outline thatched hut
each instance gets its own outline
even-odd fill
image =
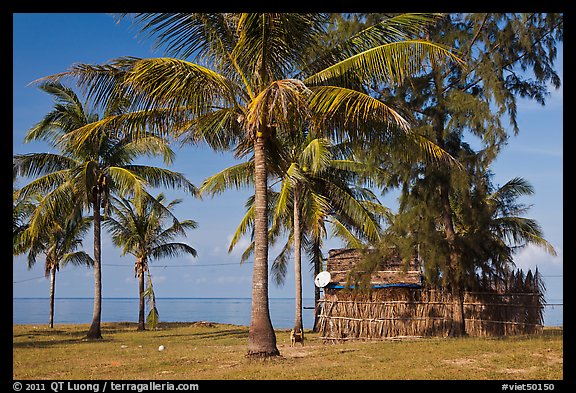
[[[356,281],[362,277],[370,280],[366,284],[373,288],[401,287],[420,288],[422,283],[422,276],[419,268],[417,259],[415,257],[406,267],[399,256],[393,255],[389,258],[379,261],[378,265],[375,269],[371,270],[370,275],[362,276],[366,272],[361,269],[360,263],[365,257],[362,251],[355,249],[335,249],[329,251],[329,255],[326,268],[331,274],[331,280],[327,287],[329,289],[335,289],[352,288],[359,283],[351,283],[350,281]]]
[[[320,301],[319,330],[321,338],[327,341],[364,340],[395,338],[407,336],[448,336],[453,326],[453,301],[450,291],[431,287],[425,283],[416,258],[405,265],[399,257],[393,256],[379,262],[377,267],[369,273],[360,269],[367,255],[355,249],[330,250],[326,268],[330,275],[330,281],[324,288],[324,296]],[[537,273],[533,275],[530,271],[525,275],[520,271],[512,273],[497,281],[480,280],[481,289],[464,293],[464,316],[467,335],[492,336],[541,332],[543,317],[543,287]],[[364,277],[364,283],[358,277]]]

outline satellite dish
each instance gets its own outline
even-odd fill
[[[329,272],[327,271],[323,271],[318,274],[315,278],[314,282],[317,287],[322,288],[326,286],[330,281],[331,280],[331,276]]]

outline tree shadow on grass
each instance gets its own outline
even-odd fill
[[[47,339],[35,339],[31,341],[21,342],[13,342],[13,348],[45,348],[60,345],[79,345],[92,343],[97,342],[109,342],[112,340],[106,340],[105,338],[101,340],[85,340],[86,332],[78,332],[72,333],[66,332],[63,334],[67,337]],[[29,334],[28,338],[33,338],[35,337]],[[53,333],[51,337],[56,337]]]
[[[239,328],[231,328],[231,329],[211,331],[198,332],[194,332],[178,334],[159,334],[155,337],[165,337],[170,338],[181,337],[185,337],[197,339],[212,339],[223,338],[221,339],[230,338],[248,338],[249,333],[248,330]]]
[[[54,329],[50,329],[52,330],[41,330],[27,331],[20,334],[13,334],[13,338],[17,338],[24,337],[32,338],[37,336],[39,337],[43,336],[62,335],[69,334],[71,333],[63,330]]]
[[[95,343],[107,343],[124,340],[116,334],[141,334],[145,337],[170,338],[183,338],[195,340],[214,339],[225,339],[229,338],[240,339],[248,338],[248,329],[242,326],[214,324],[179,323],[160,323],[160,330],[153,330],[137,331],[137,323],[131,322],[113,322],[111,323],[103,323],[101,327],[103,339],[99,340],[89,340],[85,338],[88,330],[88,326],[84,329],[71,330],[53,329],[29,330],[13,335],[13,344],[13,348],[45,348],[60,345],[79,345]],[[195,328],[192,332],[183,329],[181,333],[172,331],[183,328]],[[15,339],[27,338],[31,340],[14,342]]]

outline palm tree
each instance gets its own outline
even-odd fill
[[[313,267],[314,275],[318,274],[322,267],[323,254],[321,250],[324,238],[328,237],[328,227],[331,235],[343,239],[347,247],[359,248],[366,241],[371,243],[379,241],[381,230],[380,223],[381,217],[387,210],[370,190],[361,186],[359,182],[361,175],[367,173],[367,168],[363,163],[355,161],[343,144],[332,146],[325,139],[315,138],[308,134],[306,138],[295,141],[289,158],[290,166],[281,179],[282,183],[274,210],[271,234],[276,235],[275,227],[283,226],[288,234],[288,241],[274,261],[272,268],[277,283],[283,282],[291,242],[294,260],[296,295],[296,314],[294,330],[302,330],[302,312],[301,251],[305,250]],[[316,287],[315,294],[316,313],[318,309],[320,293]],[[342,150],[346,155],[342,156]]]
[[[470,191],[470,197],[466,201],[474,210],[476,214],[472,215],[464,214],[463,209],[456,208],[455,221],[458,235],[464,244],[462,252],[464,260],[468,261],[465,266],[475,270],[480,270],[484,276],[500,277],[509,272],[514,265],[514,254],[519,250],[530,244],[541,248],[551,255],[555,256],[556,252],[553,246],[545,240],[543,232],[539,224],[534,220],[523,216],[530,208],[516,201],[519,197],[532,195],[535,191],[528,181],[519,177],[513,178],[497,189],[492,188],[488,175],[484,175],[480,179],[476,179],[475,187]],[[474,271],[469,271],[466,277],[472,277]],[[477,283],[468,281],[466,285],[471,286]]]
[[[57,82],[44,82],[39,88],[55,97],[54,109],[26,134],[25,142],[36,139],[44,139],[62,153],[36,153],[15,155],[13,160],[14,170],[17,175],[29,177],[39,177],[20,189],[22,197],[37,192],[45,195],[30,221],[30,235],[35,238],[48,223],[63,215],[73,201],[93,212],[94,246],[94,306],[92,322],[86,337],[90,339],[101,339],[101,319],[101,208],[105,208],[105,215],[109,210],[110,193],[131,194],[138,198],[143,194],[145,185],[172,187],[182,187],[195,194],[195,188],[182,174],[157,167],[132,164],[135,158],[143,155],[163,157],[165,163],[170,164],[174,154],[164,140],[145,132],[138,139],[124,135],[112,135],[108,129],[103,128],[86,138],[78,139],[73,137],[78,130],[100,119],[98,113],[89,113],[73,90]],[[104,108],[103,117],[115,115],[125,110],[126,101],[114,96]]]
[[[282,284],[286,275],[288,260],[293,254],[295,278],[295,316],[294,331],[303,331],[302,316],[302,306],[301,255],[303,248],[310,257],[316,275],[320,271],[322,260],[321,250],[323,239],[327,234],[325,224],[329,223],[332,228],[332,235],[339,236],[345,240],[348,246],[359,247],[362,243],[361,238],[374,242],[379,239],[380,227],[378,220],[372,212],[376,203],[380,208],[380,214],[387,211],[367,189],[355,189],[352,184],[358,176],[358,172],[366,172],[367,168],[361,163],[338,157],[349,150],[342,146],[330,146],[328,141],[314,136],[310,133],[294,134],[293,140],[283,145],[292,147],[280,157],[275,158],[273,171],[279,185],[279,191],[273,191],[274,183],[269,191],[269,207],[271,211],[269,238],[270,244],[274,244],[283,234],[287,234],[287,242],[273,262],[271,271],[277,284]],[[226,169],[206,179],[199,189],[199,193],[215,195],[229,188],[239,188],[253,184],[252,170],[253,160]],[[231,240],[229,252],[237,245],[238,240],[250,231],[253,239],[254,215],[254,198],[250,197],[246,205],[247,211]],[[242,255],[242,261],[248,260],[254,249],[253,241]],[[319,299],[319,293],[315,293],[316,303]]]
[[[22,235],[28,227],[28,220],[33,213],[41,197],[40,195],[28,195],[24,198],[20,193],[18,188],[14,187],[13,188],[13,255],[20,255],[23,251],[21,247],[24,244],[22,240]]]
[[[91,224],[91,218],[82,216],[81,210],[73,206],[70,214],[53,221],[46,221],[47,226],[40,231],[38,236],[31,236],[32,228],[24,222],[14,233],[14,255],[27,253],[28,266],[29,270],[35,265],[37,258],[42,253],[45,257],[45,276],[50,278],[50,302],[49,327],[54,328],[54,307],[56,274],[62,266],[69,264],[78,265],[93,266],[93,260],[85,251],[76,251],[82,244],[83,239]],[[33,202],[23,205],[21,201],[16,205],[14,211],[19,210],[23,206],[30,211],[29,218],[38,205]],[[21,199],[16,195],[17,200]],[[36,198],[37,203],[40,198]]]
[[[139,280],[139,309],[138,330],[145,330],[145,302],[144,275],[148,270],[148,265],[151,260],[166,257],[174,257],[184,254],[189,254],[195,257],[197,253],[195,249],[185,243],[172,241],[179,236],[186,236],[186,230],[197,228],[197,223],[192,220],[179,221],[171,211],[178,204],[182,202],[179,198],[165,205],[165,195],[161,193],[155,198],[145,195],[143,202],[131,201],[124,198],[113,198],[112,210],[113,216],[109,217],[104,221],[104,225],[110,232],[115,245],[122,248],[122,255],[129,253],[136,257],[135,266],[135,273]],[[171,220],[169,227],[165,228],[167,220]],[[156,311],[153,306],[150,312],[155,313]],[[152,295],[151,287],[149,282],[150,295]]]
[[[443,220],[441,198],[437,193],[437,173],[430,169],[420,172],[417,180],[405,188],[400,200],[400,212],[392,217],[381,248],[396,247],[406,259],[412,257],[417,248],[419,259],[423,265],[425,278],[429,283],[451,289],[453,300],[453,326],[450,333],[455,336],[465,334],[464,304],[463,294],[465,290],[477,290],[483,278],[495,281],[509,274],[514,266],[514,256],[517,251],[530,244],[542,248],[551,255],[557,255],[553,246],[545,240],[542,230],[536,221],[522,216],[528,211],[528,207],[518,202],[518,198],[534,194],[533,187],[523,178],[514,178],[499,188],[494,188],[488,168],[494,157],[486,158],[482,153],[475,153],[467,146],[461,149],[460,156],[462,161],[467,163],[466,176],[458,181],[452,180],[450,199],[451,219],[453,223],[455,251],[460,257],[456,270],[451,263],[450,253],[454,251],[448,243],[442,229]]]
[[[141,30],[158,36],[158,44],[167,46],[169,55],[193,58],[196,62],[167,57],[146,59],[122,58],[102,66],[79,65],[64,73],[49,78],[77,77],[81,86],[90,85],[89,93],[100,98],[121,92],[132,96],[139,105],[132,113],[109,118],[84,128],[78,137],[85,138],[99,128],[114,126],[134,135],[146,128],[162,134],[170,132],[193,142],[203,140],[216,149],[228,149],[234,145],[238,156],[251,152],[254,156],[255,211],[254,228],[254,261],[252,287],[252,311],[249,334],[248,355],[254,357],[279,355],[274,331],[270,320],[268,298],[268,147],[277,141],[277,135],[295,132],[301,128],[293,126],[307,122],[314,128],[326,130],[327,135],[339,139],[373,136],[376,141],[386,134],[397,132],[409,132],[407,121],[384,103],[373,98],[360,89],[361,82],[368,80],[394,84],[420,68],[426,59],[437,62],[453,57],[447,48],[411,37],[437,19],[429,15],[402,15],[381,23],[356,35],[312,64],[307,64],[309,57],[307,50],[325,34],[328,19],[326,14],[258,13],[199,14],[137,14],[134,20],[142,26]]]

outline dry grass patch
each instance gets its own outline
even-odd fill
[[[160,330],[137,332],[135,323],[104,323],[102,341],[83,341],[89,325],[58,325],[53,329],[43,326],[13,325],[13,379],[24,379],[189,380],[239,380],[243,379],[290,380],[404,380],[505,379],[510,380],[533,379],[551,380],[563,378],[563,341],[562,330],[545,329],[545,334],[536,336],[521,336],[498,339],[478,338],[424,338],[416,340],[349,342],[342,344],[328,344],[321,341],[316,333],[307,332],[305,345],[290,346],[289,330],[277,330],[277,344],[281,356],[265,360],[252,360],[246,357],[249,327],[209,323],[163,323]],[[166,348],[162,351],[157,350],[161,344]]]

